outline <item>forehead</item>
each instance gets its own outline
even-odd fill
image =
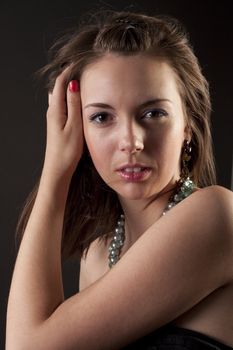
[[[144,95],[153,95],[159,98],[168,98],[172,96],[175,98],[179,98],[179,94],[177,81],[175,73],[169,64],[164,60],[141,54],[130,56],[125,56],[118,54],[107,54],[86,67],[81,78],[81,92],[83,96],[93,94],[100,96],[107,97],[113,93],[117,96],[121,95],[125,96],[129,94],[135,98]]]

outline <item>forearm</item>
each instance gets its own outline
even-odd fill
[[[36,200],[25,231],[20,247],[16,261],[11,286],[8,304],[7,321],[7,327],[9,332],[27,332],[35,326],[50,316],[56,307],[64,301],[64,296],[61,267],[61,240],[65,206],[69,185],[69,181],[52,181],[46,174],[42,174],[39,188]]]
[[[7,318],[7,334],[6,341],[8,350],[19,348],[24,349],[31,348],[31,339],[36,338],[37,344],[41,341],[38,332],[42,325],[52,315],[54,311],[64,300],[61,265],[61,244],[65,207],[71,178],[83,153],[83,133],[80,95],[77,88],[73,88],[74,82],[67,89],[67,82],[70,76],[70,67],[66,67],[56,80],[53,90],[49,95],[49,105],[46,116],[47,122],[47,136],[45,160],[38,193],[19,249],[12,280],[8,303]]]

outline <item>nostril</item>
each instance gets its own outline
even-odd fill
[[[135,142],[135,149],[138,151],[142,150],[144,147],[143,142],[142,142],[138,140]]]
[[[143,142],[137,138],[130,138],[132,139],[126,138],[122,138],[119,145],[120,150],[125,152],[132,153],[138,152],[142,150],[143,150],[144,146]]]
[[[127,147],[126,145],[126,147],[122,147],[121,150],[125,152],[132,153],[134,153],[142,151],[144,147],[142,146],[144,145],[140,145],[140,146],[131,147]]]

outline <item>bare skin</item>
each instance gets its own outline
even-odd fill
[[[227,286],[232,285],[233,274],[232,193],[226,189],[216,186],[197,191],[174,208],[165,216],[160,218],[167,196],[179,173],[179,155],[183,140],[190,136],[182,114],[175,114],[179,119],[161,117],[148,127],[146,125],[152,114],[144,114],[141,109],[139,115],[143,115],[143,123],[138,123],[134,113],[129,114],[130,94],[128,94],[127,104],[123,103],[124,119],[118,118],[120,107],[115,106],[116,126],[124,130],[124,144],[120,138],[118,145],[116,136],[120,133],[114,132],[114,139],[108,139],[108,133],[102,133],[102,142],[111,146],[114,152],[104,153],[111,165],[128,160],[125,156],[151,162],[151,177],[141,185],[122,183],[113,171],[109,171],[101,165],[101,159],[93,146],[94,134],[97,138],[101,135],[86,125],[85,113],[81,119],[81,99],[84,104],[88,85],[84,75],[81,87],[82,99],[78,92],[70,92],[65,86],[67,71],[64,71],[56,82],[54,90],[49,100],[49,107],[47,115],[47,145],[44,165],[37,197],[20,248],[15,266],[8,303],[6,349],[45,349],[49,350],[58,349],[98,349],[105,350],[118,349],[171,321],[177,320],[212,296],[227,288],[229,295],[233,291]],[[83,268],[81,277],[86,278],[86,285],[81,281],[81,292],[64,301],[64,296],[61,271],[61,244],[63,217],[70,181],[82,153],[84,135],[93,159],[102,176],[112,180],[127,215],[127,232],[128,242],[121,260],[110,270],[106,271],[106,250],[92,249],[85,272]],[[210,305],[207,319],[203,313],[192,326],[197,327],[198,321],[202,320],[200,330],[209,332],[212,324],[215,334],[226,344],[233,345],[230,308],[229,296],[225,293],[224,306],[220,307],[220,295],[217,303]],[[177,102],[175,111],[180,110],[180,100],[176,93],[173,76],[166,66],[153,65],[148,61],[143,61],[148,69],[157,69],[157,86],[162,86]],[[152,127],[157,133],[156,140],[160,139],[162,152],[157,148],[151,153],[147,141]],[[141,210],[146,208],[146,219],[137,231],[133,225]],[[136,76],[144,87],[149,74],[141,74]],[[127,61],[125,69],[140,63],[138,59]],[[125,81],[125,88],[134,83],[134,75],[130,74],[130,79]],[[169,90],[167,85],[159,85],[167,76],[171,82]],[[169,143],[173,135],[174,154],[169,153]],[[99,270],[97,275],[92,269],[98,257]],[[171,166],[166,163],[163,153],[170,157]],[[67,97],[68,112],[66,116],[65,97]],[[211,313],[219,317],[211,322]],[[125,60],[116,62],[123,68]],[[151,206],[146,206],[150,201],[152,196],[154,200]],[[107,70],[107,60],[103,65]],[[95,74],[99,73],[99,64]],[[130,142],[126,143],[128,134]],[[118,78],[114,74],[111,78]]]
[[[185,312],[174,319],[171,323],[178,326],[205,334],[223,343],[233,347],[233,319],[231,309],[232,309],[233,289],[233,279],[230,279],[229,281],[218,288],[201,300],[195,305]],[[106,245],[97,239],[90,246],[86,259],[82,258],[80,266],[79,285],[79,290],[81,291],[89,286],[103,276],[109,271],[108,260],[108,248],[110,241],[110,239]],[[122,257],[135,242],[129,241],[126,233],[126,240],[120,257]],[[215,187],[213,190],[220,190]],[[225,196],[229,196],[226,192]]]
[[[158,163],[156,169],[158,173],[166,174],[178,168],[178,163],[174,156],[176,149],[180,147],[180,140],[188,139],[190,135],[185,127],[185,122],[182,110],[182,104],[178,94],[175,80],[172,72],[167,65],[158,61],[156,66],[153,59],[152,64],[140,56],[132,58],[118,57],[109,55],[106,59],[90,67],[84,74],[82,84],[82,99],[84,106],[96,101],[104,101],[114,109],[93,106],[87,108],[90,114],[98,113],[102,119],[97,119],[98,125],[90,126],[86,121],[88,115],[84,108],[84,128],[88,145],[93,154],[96,167],[100,169],[104,180],[117,191],[126,217],[126,224],[125,231],[126,239],[121,256],[123,256],[127,251],[148,228],[161,217],[161,213],[167,202],[171,192],[165,193],[174,182],[172,179],[177,179],[179,171],[174,172],[168,185],[163,188],[161,196],[147,205],[150,192],[145,190],[150,187],[147,181],[144,187],[138,184],[120,183],[114,175],[110,176],[109,171],[103,172],[106,166],[119,159],[127,159],[146,160],[149,165],[154,164],[152,159],[156,159]],[[233,286],[231,282],[215,291],[201,301],[193,308],[177,318],[173,322],[178,325],[202,332],[233,345],[232,330],[233,319],[229,312],[232,306]],[[81,261],[80,282],[81,290],[108,272],[108,248],[110,241],[106,246],[96,240],[92,245],[86,259]],[[145,129],[135,126],[129,116],[137,101],[140,102],[140,98],[144,101],[154,96],[167,98],[171,103],[161,101],[158,105],[150,106],[165,109],[172,118],[150,123],[151,134]],[[153,184],[159,184],[160,177],[152,176]],[[139,145],[136,153],[134,148],[137,140]],[[165,164],[171,166],[163,173]],[[153,188],[153,193],[157,193],[159,189]],[[135,196],[141,190],[138,200]],[[161,147],[161,154],[156,150]],[[124,121],[124,117],[132,123]],[[117,136],[113,137],[115,129]],[[101,142],[97,139],[100,134]],[[112,68],[115,61],[115,70]],[[96,144],[101,144],[97,149]],[[160,155],[165,155],[163,160]],[[94,94],[94,90],[99,92]],[[167,152],[172,149],[172,153]],[[167,178],[163,175],[163,180]]]

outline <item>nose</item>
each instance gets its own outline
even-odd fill
[[[124,152],[131,154],[137,153],[142,151],[144,149],[143,134],[142,130],[140,130],[139,126],[138,128],[134,126],[134,127],[131,125],[127,125],[129,126],[125,126],[124,130],[121,129],[119,133],[119,149]]]

